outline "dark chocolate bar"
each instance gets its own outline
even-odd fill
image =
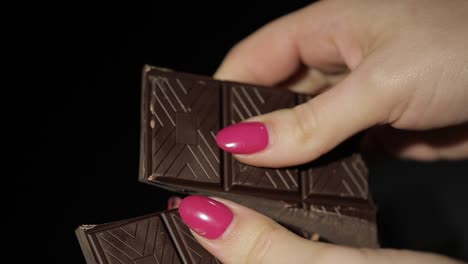
[[[204,249],[194,238],[175,210],[153,214],[106,224],[96,225],[82,225],[75,231],[86,260],[88,264],[111,264],[115,263],[124,264],[135,264],[204,263],[220,263],[217,259]]]
[[[306,95],[296,94],[283,90],[217,80],[207,77],[175,72],[146,65],[143,75],[140,181],[178,192],[220,196],[239,202],[271,217],[282,224],[306,232],[319,234],[331,242],[353,246],[378,247],[375,221],[376,209],[369,195],[368,189],[367,168],[360,155],[344,144],[317,160],[300,166],[287,168],[260,168],[240,163],[228,153],[220,151],[215,140],[216,133],[222,128],[250,117],[283,108],[288,108],[306,101],[310,98]]]
[[[86,260],[88,264],[159,264],[192,263],[209,264],[222,263],[203,248],[193,236],[178,214],[177,210],[170,210],[162,212],[151,214],[130,219],[103,224],[95,225],[83,225],[77,228],[75,232]],[[325,242],[316,234],[310,234],[301,230],[291,230],[304,238]]]

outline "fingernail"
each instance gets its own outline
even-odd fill
[[[230,224],[233,218],[233,214],[230,209],[223,204],[207,197],[199,196],[189,196],[183,199],[179,207],[179,213],[183,221],[194,231],[198,234],[208,239],[217,239],[222,235]]]
[[[225,128],[218,132],[216,139],[218,146],[224,150],[231,153],[236,154],[250,154],[261,151],[267,147],[269,140],[268,133],[266,127],[263,123],[259,122],[243,122]]]

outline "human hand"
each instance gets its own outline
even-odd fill
[[[387,129],[379,129],[372,138],[380,138],[384,135],[392,150],[401,156],[426,160],[463,158],[468,156],[468,57],[465,48],[468,42],[468,23],[468,1],[363,1],[326,1],[317,3],[272,22],[235,46],[227,56],[215,75],[216,78],[254,83],[267,86],[280,84],[293,91],[317,94],[316,98],[294,108],[281,110],[246,120],[261,122],[231,126],[221,131],[216,137],[220,147],[235,154],[236,158],[245,163],[258,166],[279,167],[301,164],[317,158],[357,132],[378,125],[388,124]],[[377,250],[352,248],[309,241],[296,236],[266,217],[251,210],[228,201],[214,202],[206,198],[186,198],[180,206],[180,214],[187,225],[201,235],[193,234],[203,247],[225,263],[367,263],[458,263],[444,256],[400,250],[381,249]]]
[[[466,50],[468,43],[468,2],[463,0],[447,1],[407,1],[363,1],[326,1],[317,3],[272,22],[235,46],[229,53],[215,75],[218,78],[268,85],[281,84],[293,91],[319,94],[315,98],[294,108],[281,110],[246,120],[262,122],[250,126],[238,125],[223,130],[217,137],[220,147],[235,154],[237,159],[245,163],[258,166],[279,167],[301,164],[315,159],[357,132],[376,125],[387,124],[390,129],[380,129],[369,138],[378,139],[385,138],[386,148],[403,157],[427,160],[440,159],[456,159],[468,157],[468,54]]]
[[[284,263],[318,263],[323,264],[346,263],[373,263],[381,264],[388,263],[412,263],[441,264],[462,263],[440,255],[402,250],[380,249],[361,249],[341,246],[307,240],[297,236],[270,219],[250,209],[226,200],[209,198],[200,196],[190,196],[181,201],[179,213],[184,222],[189,226],[194,236],[200,244],[223,263],[267,263],[271,264]]]

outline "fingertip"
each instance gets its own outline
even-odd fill
[[[267,147],[269,143],[269,139],[268,132],[266,127],[264,123],[258,122],[242,122],[224,128],[216,134],[216,141],[219,147],[224,150],[231,153],[236,154],[248,154],[255,153],[261,151]]]
[[[204,238],[212,240],[217,239],[223,234],[230,225],[234,217],[233,213],[229,208],[219,201],[203,196],[192,195],[185,198],[182,201],[179,208],[179,213],[182,219],[190,228],[192,230]]]
[[[235,45],[227,54],[219,67],[215,73],[213,78],[224,80],[245,82],[254,84],[270,86],[278,83],[286,79],[294,73],[300,67],[300,55],[297,46],[296,28],[297,18],[294,14],[289,14],[270,23],[261,28],[254,33]]]

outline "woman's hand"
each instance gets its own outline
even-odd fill
[[[235,154],[240,161],[256,166],[279,167],[301,164],[315,159],[359,131],[381,124],[386,124],[398,130],[382,131],[371,138],[384,138],[388,149],[404,157],[427,160],[440,159],[456,159],[468,157],[468,15],[468,2],[463,0],[445,1],[435,0],[369,1],[343,1],[320,2],[283,17],[265,26],[235,46],[229,53],[215,75],[218,78],[268,85],[280,84],[294,91],[318,94],[313,100],[293,108],[281,110],[247,120],[262,122],[252,126],[236,125],[224,129],[217,137],[220,147]],[[434,132],[410,132],[401,130],[420,131],[438,129]]]
[[[281,84],[293,91],[317,94],[312,100],[296,107],[277,111],[247,120],[256,122],[242,123],[228,127],[218,133],[217,142],[220,147],[235,154],[240,161],[257,166],[280,167],[305,163],[322,155],[355,133],[377,125],[388,124],[374,132],[370,138],[390,143],[388,149],[405,157],[423,159],[455,159],[468,157],[468,1],[459,0],[445,1],[438,0],[356,1],[322,1],[283,17],[265,26],[235,46],[229,53],[215,75],[218,78],[267,85]],[[300,238],[266,217],[251,210],[228,201],[193,196],[182,200],[179,211],[185,223],[192,229],[197,240],[223,263],[456,263],[456,261],[438,255],[399,250],[381,249],[377,250],[352,248],[310,241]]]
[[[247,120],[256,122],[236,124],[218,132],[217,141],[220,147],[235,154],[240,161],[256,166],[279,167],[301,164],[312,160],[327,152],[355,133],[377,125],[388,124],[387,128],[376,132],[372,138],[385,138],[384,142],[390,142],[390,149],[405,157],[424,159],[455,159],[468,157],[468,1],[460,0],[444,1],[438,0],[356,1],[336,0],[317,3],[272,22],[235,46],[227,56],[215,76],[219,78],[265,85],[282,85],[293,91],[317,94],[312,100],[296,107],[277,111]],[[183,200],[179,211],[185,223],[192,229],[197,240],[210,252],[225,263],[456,263],[456,261],[437,255],[397,250],[357,249],[305,240],[286,230],[270,219],[251,210],[228,201],[192,196]]]

